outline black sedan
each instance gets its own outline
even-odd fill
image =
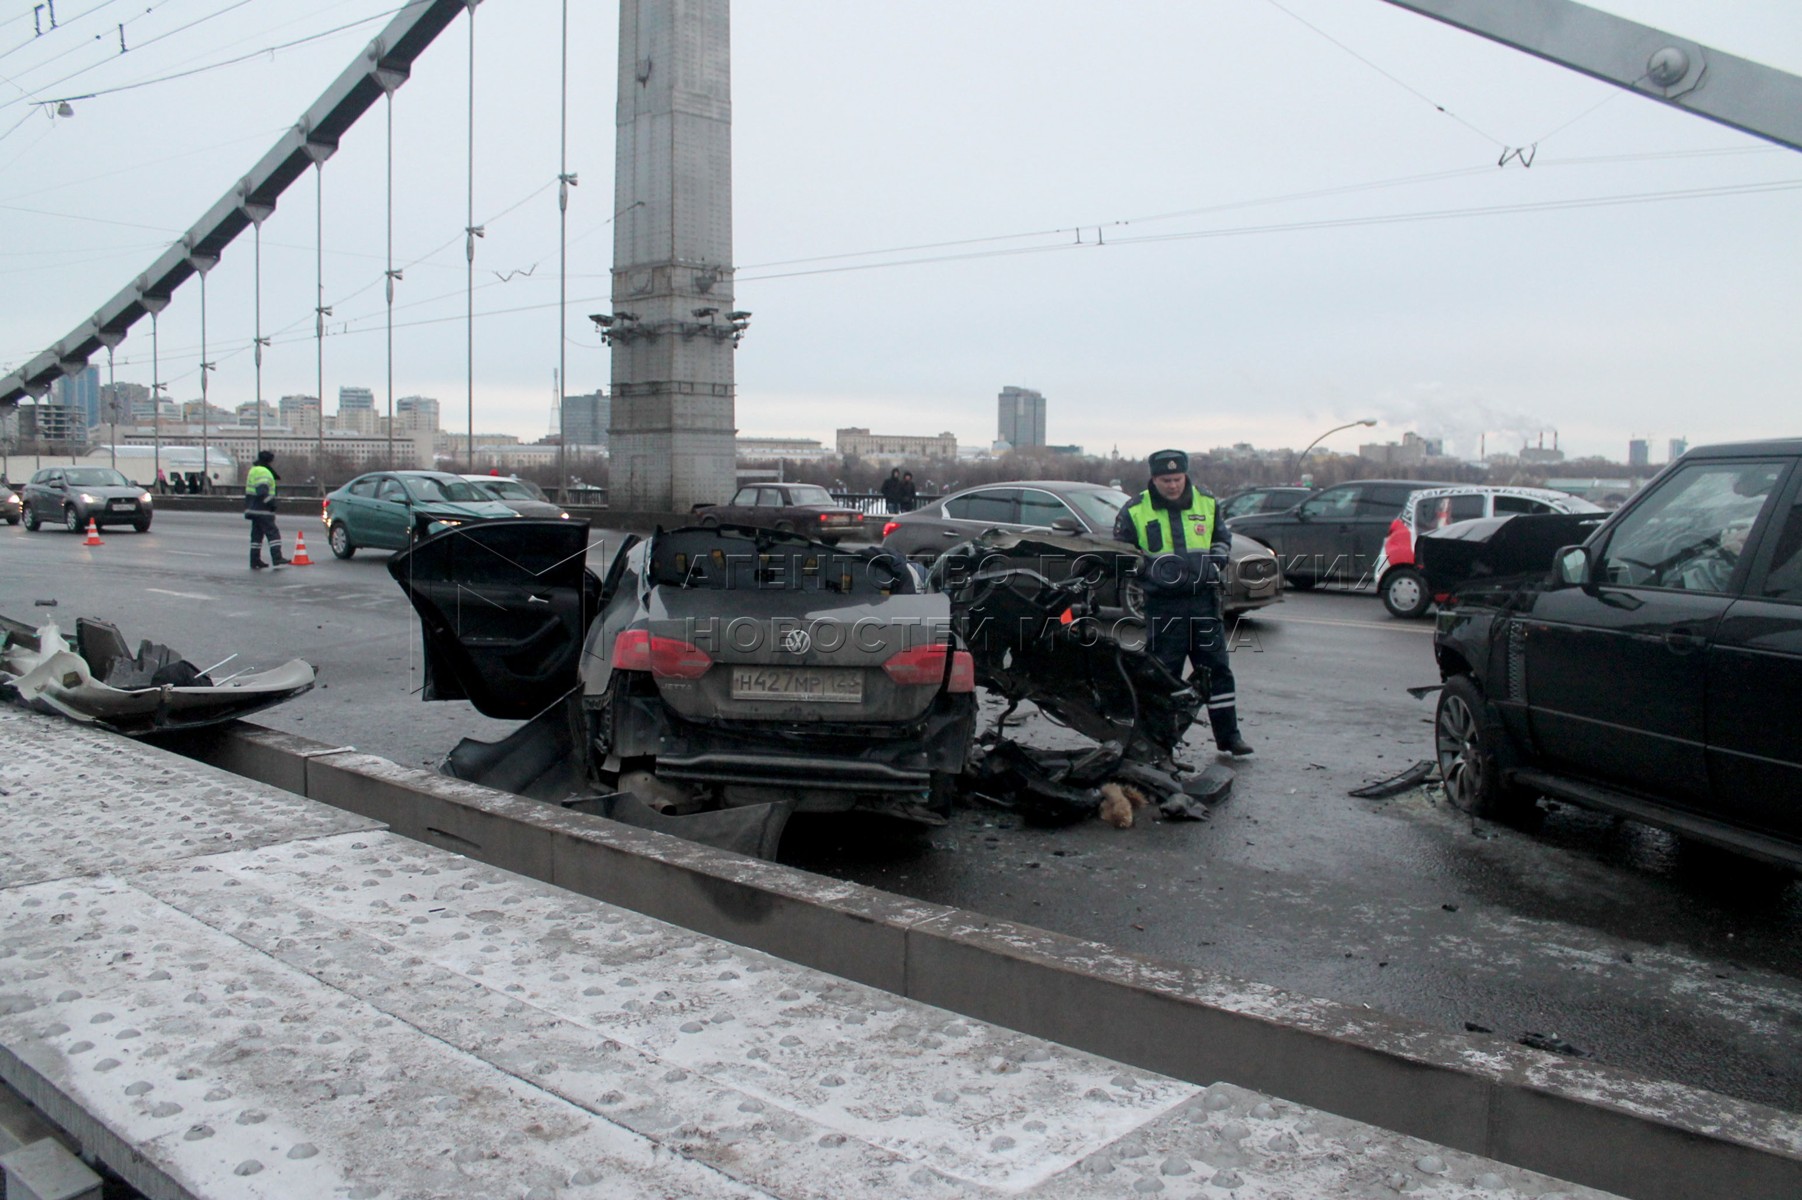
[[[91,521],[97,526],[129,525],[141,533],[149,529],[153,518],[153,496],[112,467],[70,466],[45,467],[34,474],[23,491],[23,520],[27,530],[35,531],[47,524],[60,525],[71,533],[81,533]]]
[[[1446,540],[1472,577],[1439,615],[1434,647],[1444,684],[1436,715],[1436,755],[1450,798],[1472,812],[1526,811],[1540,794],[1645,821],[1755,857],[1802,866],[1802,740],[1796,737],[1796,714],[1802,710],[1802,439],[1706,447],[1689,452],[1579,544],[1552,552],[1535,527],[1594,518],[1522,515],[1497,524],[1484,546],[1467,537]],[[1427,548],[1426,570],[1434,575],[1437,546]]]
[[[1112,539],[1115,518],[1131,498],[1117,488],[1097,484],[1052,480],[1027,480],[965,489],[936,500],[915,511],[889,517],[883,528],[883,547],[919,561],[929,561],[957,545],[992,530],[1021,535],[1060,534],[1107,541],[1109,553],[1120,551]],[[1224,601],[1229,615],[1280,602],[1285,581],[1273,554],[1255,541],[1235,534]]]
[[[1365,480],[1341,484],[1319,491],[1288,510],[1275,513],[1266,512],[1233,518],[1228,525],[1236,535],[1247,536],[1270,548],[1280,561],[1288,584],[1304,591],[1325,582],[1355,585],[1371,579],[1392,523],[1412,494],[1423,489],[1451,485],[1420,481]]]

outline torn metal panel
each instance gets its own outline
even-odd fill
[[[241,673],[217,683],[169,647],[145,640],[133,655],[116,626],[81,618],[73,647],[53,623],[34,630],[20,622],[0,617],[0,693],[34,709],[133,736],[197,729],[244,717],[311,690],[316,676],[311,666],[298,658],[265,672]]]

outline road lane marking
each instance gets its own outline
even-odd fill
[[[210,600],[214,598],[210,595],[181,592],[157,588],[145,588],[143,591],[180,598],[186,598],[200,600]]]
[[[1392,624],[1346,620],[1297,617],[1285,615],[1280,617],[1274,616],[1261,616],[1253,620],[1268,620],[1274,624],[1301,623],[1319,625],[1351,627],[1430,635],[1434,633],[1434,627],[1403,624],[1399,622]]]
[[[218,556],[214,554],[203,552],[187,551],[171,549],[167,549],[162,552],[166,554],[194,557],[213,558]]]

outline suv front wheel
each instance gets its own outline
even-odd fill
[[[1494,819],[1518,818],[1535,812],[1532,796],[1504,779],[1495,751],[1500,732],[1489,719],[1483,692],[1469,675],[1456,675],[1446,680],[1440,694],[1435,720],[1436,758],[1449,802],[1472,816]]]

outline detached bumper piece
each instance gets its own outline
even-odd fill
[[[73,646],[52,623],[36,629],[0,615],[0,694],[35,710],[134,736],[198,729],[245,717],[311,690],[316,677],[312,666],[296,658],[266,672],[240,673],[218,683],[165,645],[144,640],[132,654],[118,628],[106,622],[79,618]]]

